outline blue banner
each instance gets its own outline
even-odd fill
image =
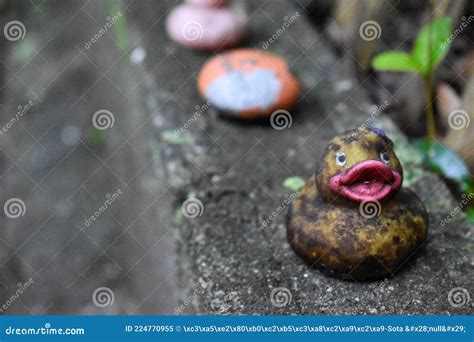
[[[0,321],[0,341],[146,341],[222,341],[225,337],[225,341],[260,341],[264,339],[275,341],[287,341],[299,338],[308,341],[398,341],[460,341],[473,342],[473,317],[467,316],[299,316],[1,316]]]

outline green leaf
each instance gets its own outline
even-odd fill
[[[182,132],[175,130],[165,130],[167,131],[163,131],[161,135],[162,139],[172,144],[179,145],[191,144],[193,140],[191,136],[186,132]]]
[[[403,52],[385,52],[377,55],[372,61],[372,65],[375,70],[380,71],[387,71],[410,72],[418,72],[418,67],[416,63],[410,54]]]
[[[288,177],[290,178],[286,178],[283,183],[283,186],[292,190],[296,191],[303,187],[305,185],[305,181],[303,178],[299,177]]]
[[[422,153],[425,166],[432,171],[439,174],[444,177],[456,182],[458,186],[459,191],[463,192],[468,190],[472,185],[468,168],[461,157],[452,150],[445,146],[435,141],[431,141],[424,139],[414,142],[413,146]]]
[[[473,193],[474,195],[474,183],[472,178],[468,178],[463,180],[460,186],[461,189],[460,190],[465,193]]]
[[[474,208],[469,208],[466,213],[467,217],[468,217],[471,224],[474,224]]]
[[[129,47],[128,33],[128,29],[127,20],[125,15],[126,13],[126,9],[124,9],[122,3],[119,1],[108,0],[110,22],[113,23],[114,29],[116,35],[118,47],[124,51],[127,51]]]
[[[103,131],[93,128],[90,132],[89,137],[89,141],[92,146],[97,146],[101,145],[104,140],[104,136]]]
[[[413,59],[419,67],[422,74],[426,75],[436,68],[439,63],[446,55],[448,51],[450,43],[449,39],[452,33],[451,20],[447,17],[441,17],[434,20],[423,28],[418,35],[416,39],[412,54]]]

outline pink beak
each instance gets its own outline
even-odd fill
[[[345,172],[338,174],[330,178],[330,188],[333,192],[350,200],[359,202],[366,201],[382,200],[394,190],[398,189],[401,185],[401,176],[397,171],[391,170],[388,166],[381,162],[376,160],[366,160],[355,165]]]

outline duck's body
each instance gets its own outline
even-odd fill
[[[327,270],[331,275],[358,280],[380,278],[391,275],[410,257],[415,253],[419,245],[426,239],[428,228],[428,215],[423,204],[414,193],[407,189],[401,189],[403,174],[401,166],[393,150],[393,143],[378,129],[365,129],[346,132],[332,140],[324,154],[317,172],[306,183],[289,209],[287,220],[287,236],[291,247],[309,264]]]
[[[379,215],[372,218],[362,216],[359,211],[360,204],[349,204],[344,205],[329,203],[323,200],[318,191],[314,178],[311,177],[295,199],[288,212],[287,236],[291,246],[307,263],[321,268],[333,275],[345,278],[358,280],[380,278],[391,275],[400,267],[402,262],[412,255],[416,250],[419,244],[426,239],[428,224],[428,218],[423,204],[414,193],[407,189],[403,189],[395,196],[387,201],[381,208]]]

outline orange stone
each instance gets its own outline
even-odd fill
[[[299,98],[299,83],[290,72],[286,61],[281,57],[275,54],[254,49],[239,49],[220,54],[210,59],[201,69],[198,79],[198,88],[201,94],[213,105],[225,114],[250,119],[266,116],[279,109],[290,110]]]

